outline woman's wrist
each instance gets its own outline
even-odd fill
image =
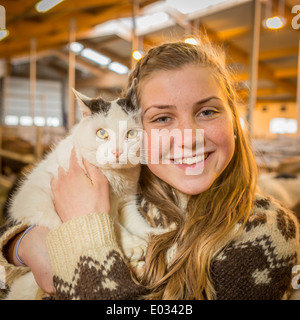
[[[22,233],[21,233],[16,242],[13,257],[13,261],[16,266],[31,266],[31,262],[34,261],[36,254],[40,254],[40,246],[41,242],[45,242],[45,239],[50,230],[47,228],[40,226],[35,226],[35,228],[31,227],[27,229]],[[19,246],[18,244],[19,241]]]
[[[14,248],[13,257],[15,263],[22,266],[27,266],[21,258],[18,251],[19,251],[19,248],[23,239],[30,231],[32,229],[36,226],[35,225],[31,225],[33,226],[28,227],[18,238]]]

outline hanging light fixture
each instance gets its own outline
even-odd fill
[[[190,38],[186,38],[184,41],[184,42],[189,44],[196,45],[198,44],[198,41],[193,37],[188,37]]]
[[[133,59],[136,59],[134,60],[139,61],[144,55],[144,53],[140,50],[134,50],[132,54]]]
[[[0,29],[0,41],[4,39],[9,35],[9,31],[6,29]]]
[[[277,30],[283,28],[286,24],[286,20],[284,16],[285,10],[285,5],[284,0],[278,0],[277,5],[277,10],[274,10],[274,8],[272,8],[273,2],[272,4],[272,0],[267,0],[265,4],[265,18],[263,21],[263,26],[268,29],[273,30]]]
[[[38,2],[35,7],[38,12],[42,12],[42,13],[47,11],[51,9],[58,4],[64,0],[42,0]]]
[[[4,6],[1,6],[0,4],[0,41],[7,37],[9,35],[9,31],[6,28],[6,12]]]

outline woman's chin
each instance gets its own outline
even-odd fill
[[[174,188],[183,193],[189,195],[197,195],[207,190],[208,190],[211,185],[211,184],[195,183],[196,182],[190,183],[186,183],[182,182],[184,183],[180,183],[180,185],[176,184],[177,185],[173,185]]]

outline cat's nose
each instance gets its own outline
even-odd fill
[[[119,157],[122,153],[122,151],[118,149],[115,150],[111,152],[115,155],[116,158],[120,158]]]

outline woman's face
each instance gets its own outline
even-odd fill
[[[141,83],[140,99],[143,115],[143,124],[145,133],[144,144],[144,153],[147,160],[149,169],[157,176],[170,185],[184,193],[192,195],[198,194],[208,189],[229,163],[233,155],[235,149],[232,113],[220,85],[215,79],[208,68],[192,65],[187,65],[177,70],[165,71],[159,71]]]

